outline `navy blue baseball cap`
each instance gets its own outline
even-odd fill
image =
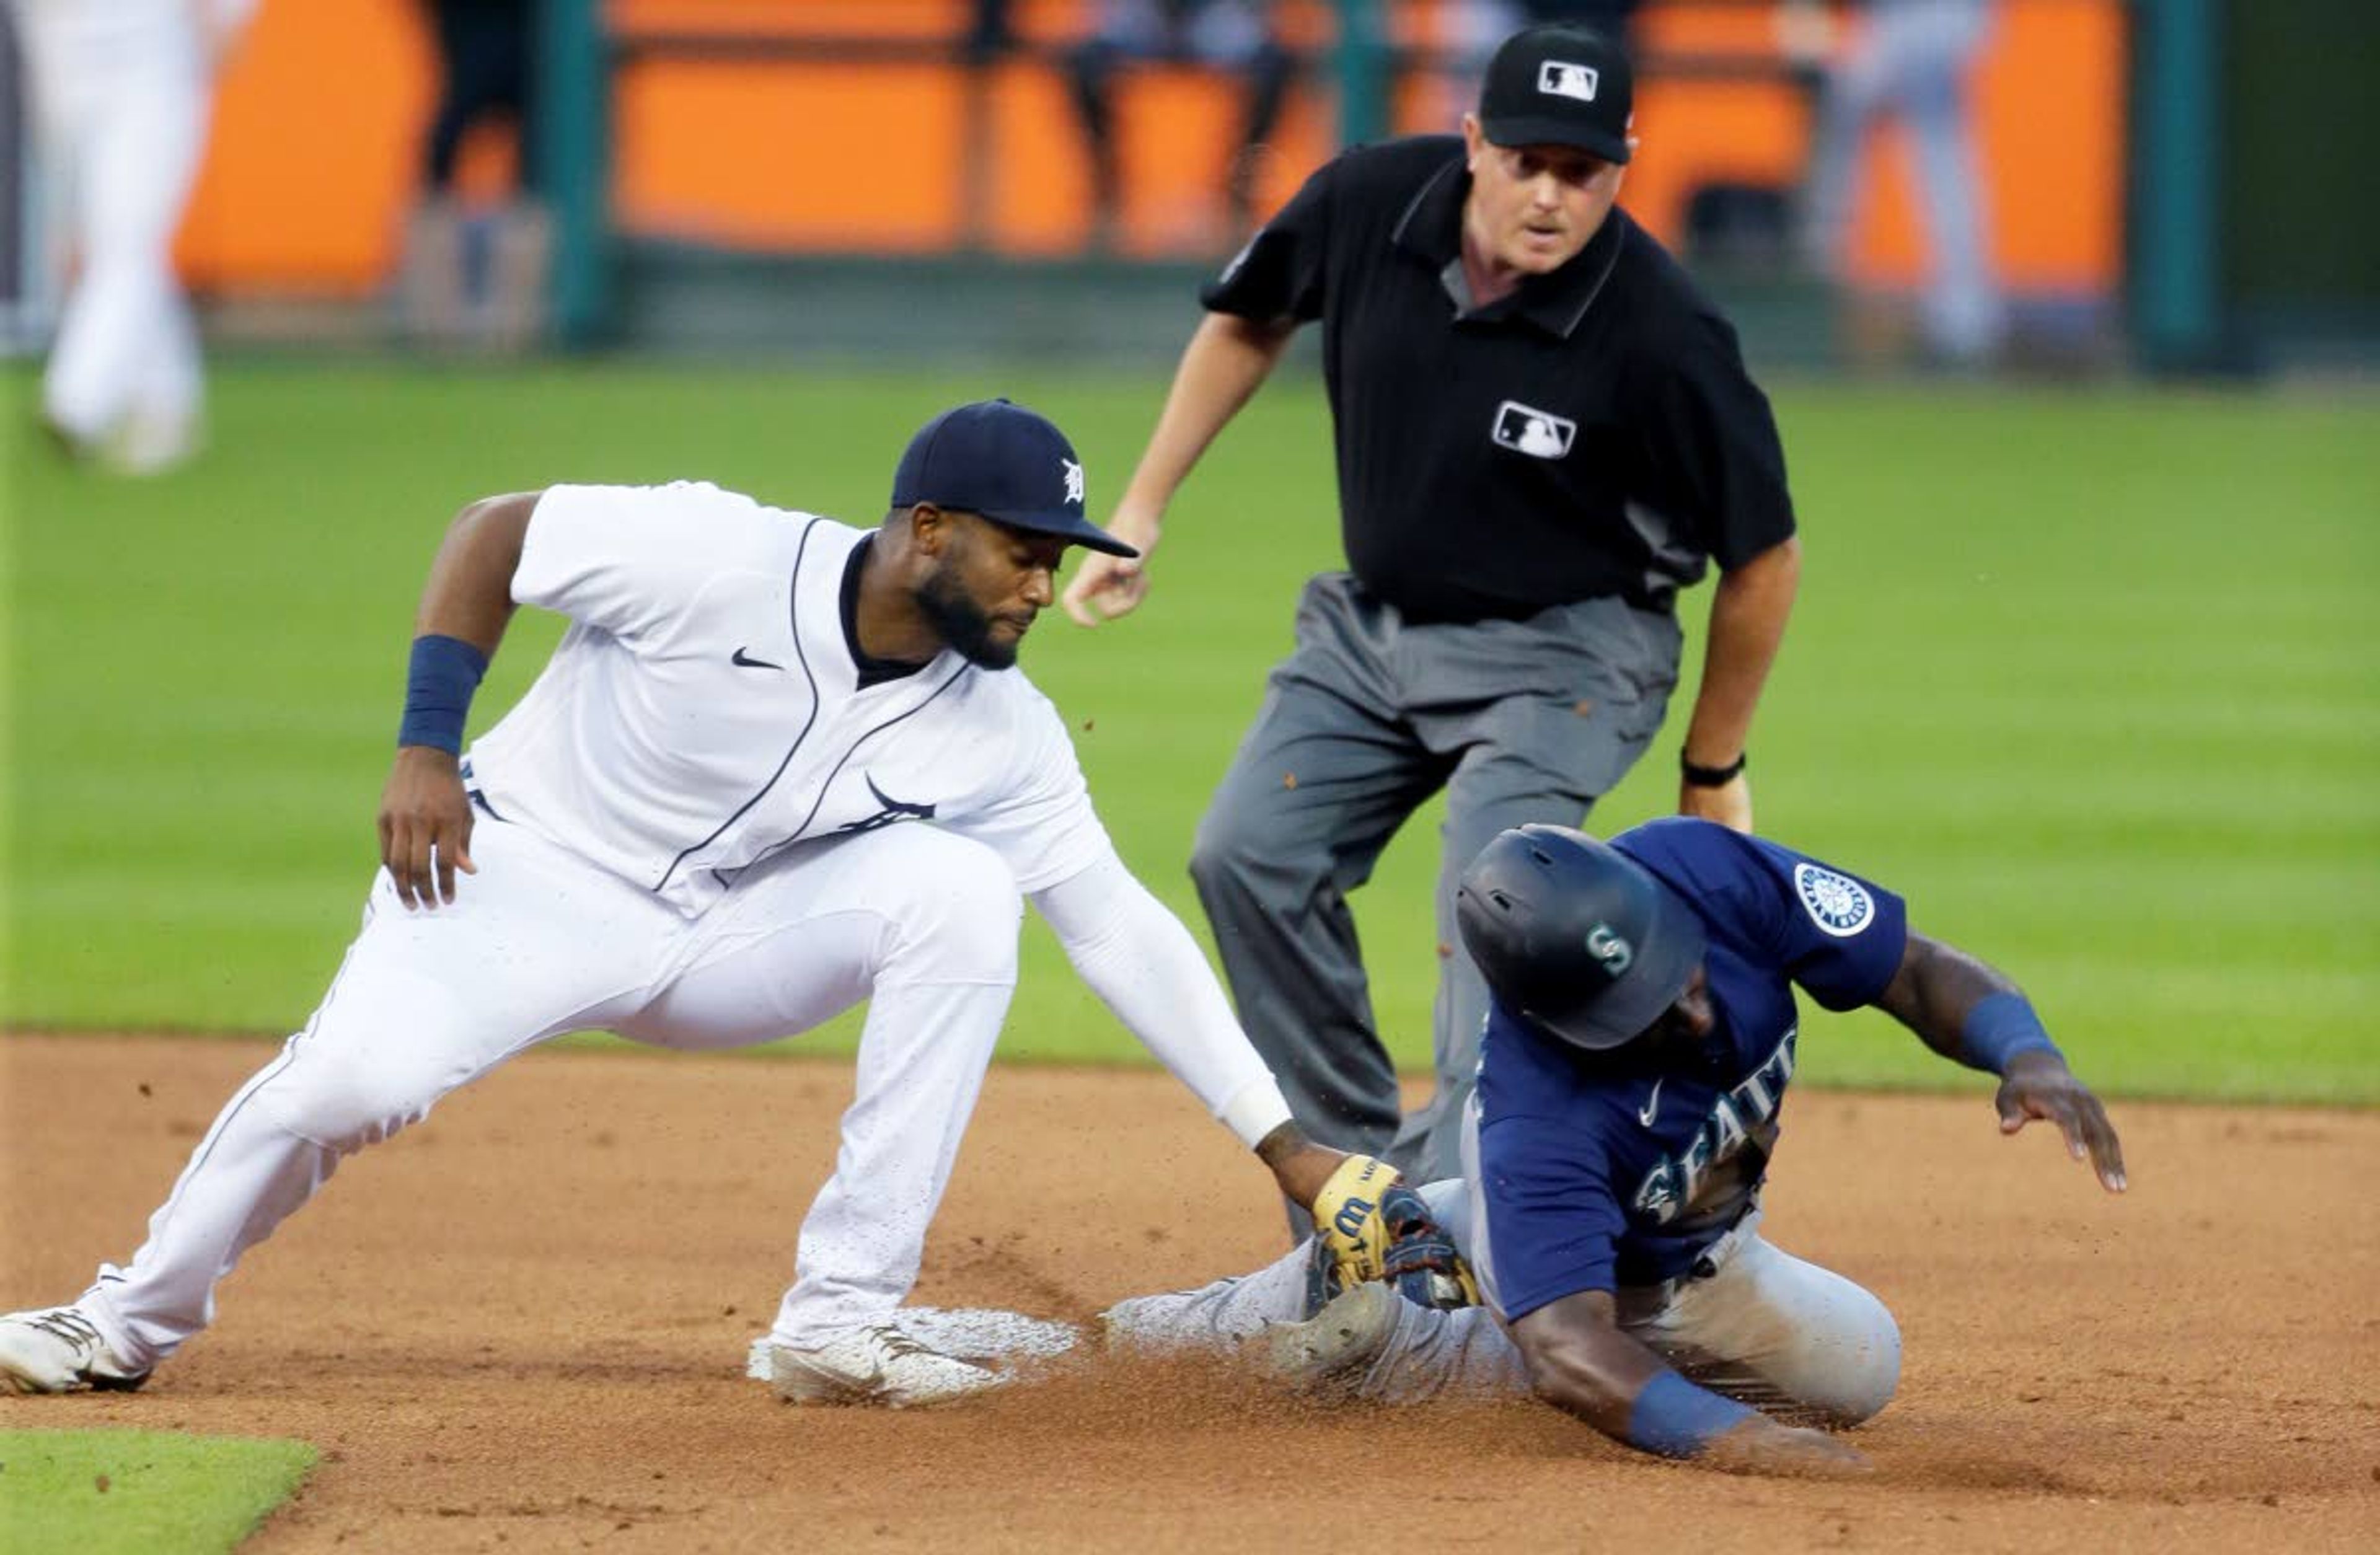
[[[1536,823],[1500,832],[1465,869],[1457,890],[1457,920],[1463,945],[1500,1002],[1522,1021],[1578,1048],[1598,1051],[1621,1047],[1652,1027],[1683,992],[1706,954],[1707,942],[1700,918],[1683,898],[1620,850],[1571,828]]]
[[[962,405],[934,417],[913,436],[895,470],[890,505],[901,510],[922,503],[976,513],[1009,528],[1059,536],[1074,543],[1127,558],[1140,553],[1087,519],[1083,466],[1063,433],[1049,419],[1003,397]]]
[[[1632,159],[1628,138],[1633,114],[1633,68],[1624,49],[1602,32],[1575,23],[1548,23],[1522,30],[1505,40],[1493,55],[1484,78],[1477,115],[1487,140],[1502,147],[1553,144],[1583,149],[1609,163],[1624,164]]]

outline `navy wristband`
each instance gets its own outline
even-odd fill
[[[1996,1075],[2005,1075],[2010,1059],[2025,1051],[2045,1051],[2063,1061],[2063,1057],[2028,1001],[2020,992],[2005,991],[1987,995],[1972,1008],[1962,1023],[1961,1036],[1962,1063]]]
[[[1685,1458],[1696,1455],[1719,1435],[1756,1413],[1754,1409],[1694,1384],[1674,1370],[1663,1369],[1647,1381],[1632,1404],[1626,1440],[1638,1449],[1666,1457]]]
[[[425,746],[459,755],[469,703],[489,664],[488,656],[470,643],[449,636],[432,634],[417,638],[412,644],[405,710],[396,742],[400,746]]]

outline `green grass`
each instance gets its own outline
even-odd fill
[[[188,1555],[231,1550],[296,1489],[318,1459],[316,1451],[303,1442],[212,1437],[136,1430],[0,1430],[0,1522],[8,1549],[26,1555],[53,1551],[90,1555]]]
[[[2000,963],[2025,982],[2085,1074],[2119,1092],[2373,1103],[2380,1095],[2370,1015],[2380,995],[2380,400],[2137,391],[1880,390],[1795,383],[1776,390],[1808,547],[1804,590],[1754,744],[1761,829],[1902,889],[1919,925]],[[230,364],[216,376],[216,454],[190,472],[148,485],[109,482],[19,452],[8,516],[6,993],[10,1024],[286,1031],[303,1019],[350,936],[374,857],[372,818],[395,718],[411,608],[440,528],[472,496],[565,480],[712,479],[783,504],[872,522],[906,431],[947,401],[1005,391],[1053,413],[1086,453],[1096,510],[1119,491],[1163,392],[1159,381],[1075,373],[831,376],[613,364],[502,372]],[[1026,665],[1073,721],[1095,796],[1127,860],[1197,928],[1183,866],[1194,824],[1287,639],[1296,586],[1338,553],[1325,413],[1316,386],[1284,380],[1233,425],[1179,503],[1145,611],[1095,634],[1045,620]],[[1434,949],[1427,907],[1436,815],[1423,812],[1357,900],[1382,1025],[1407,1063],[1425,1064]],[[1006,1053],[1107,1059],[1137,1052],[1034,927]],[[1824,1022],[1807,1046],[1811,1077],[1868,1086],[1958,1082],[1896,1027],[1868,1017]],[[1682,696],[1654,757],[1597,811],[1606,831],[1665,811]],[[480,703],[482,728],[532,675],[556,627],[524,616]],[[10,424],[30,419],[30,383],[8,383]],[[1696,637],[1707,591],[1685,607]]]

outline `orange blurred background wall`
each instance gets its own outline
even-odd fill
[[[966,82],[957,67],[650,59],[625,67],[613,81],[613,219],[622,229],[763,249],[905,252],[937,251],[963,239]],[[418,182],[419,140],[436,95],[436,58],[413,0],[266,0],[223,80],[209,153],[179,249],[193,284],[214,292],[367,296],[386,283]],[[1978,88],[1996,257],[2010,284],[2023,290],[2111,292],[2120,270],[2125,40],[2119,0],[2007,0]],[[1781,74],[1737,82],[1652,77],[1640,87],[1637,121],[1644,143],[1622,200],[1664,237],[1676,238],[1693,189],[1709,180],[1791,187],[1798,181],[1809,132],[1807,101]],[[1141,252],[1220,251],[1237,240],[1212,225],[1235,112],[1229,85],[1192,69],[1153,67],[1133,72],[1118,112],[1129,194],[1123,244]],[[1063,80],[1044,56],[1014,56],[985,80],[986,246],[1020,256],[1072,253],[1088,231],[1088,178]],[[953,37],[965,23],[965,0],[613,0],[614,28]],[[1925,251],[1900,136],[1888,131],[1870,147],[1872,197],[1852,249],[1864,274],[1889,284],[1919,274]],[[1774,17],[1762,6],[1652,5],[1642,15],[1640,42],[1652,53],[1711,52],[1776,62]],[[1328,64],[1317,63],[1283,118],[1261,180],[1267,203],[1283,199],[1332,148]],[[1450,128],[1460,104],[1451,89],[1408,82],[1395,104],[1400,131]],[[1044,45],[1074,36],[1087,8],[1075,0],[1018,0],[1019,31]],[[510,147],[501,134],[477,137],[466,155],[466,188],[500,187],[508,176]],[[1291,37],[1312,47],[1328,40],[1328,7],[1307,0],[1285,6]],[[1399,11],[1401,38],[1425,42],[1444,19],[1415,5]]]

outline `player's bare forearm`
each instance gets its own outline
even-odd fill
[[[1342,1161],[1347,1160],[1346,1153],[1313,1142],[1295,1123],[1284,1123],[1269,1133],[1256,1147],[1256,1154],[1272,1172],[1282,1195],[1301,1206],[1311,1207]]]
[[[1231,314],[1208,313],[1185,348],[1151,438],[1119,505],[1119,511],[1160,516],[1183,480],[1217,435],[1262,384],[1285,350],[1294,331],[1294,324],[1260,323]]]
[[[2056,1124],[2074,1159],[2089,1160],[2104,1187],[2122,1192],[2128,1184],[2120,1142],[2102,1103],[2074,1074],[2046,1033],[2014,979],[1963,950],[1911,930],[1899,970],[1876,1004],[1915,1032],[1931,1049],[1952,1061],[2002,1076],[1995,1100],[2003,1133],[2016,1133],[2032,1120]],[[2011,1020],[2019,1026],[1995,1033],[1995,1025]]]
[[[415,635],[454,637],[492,658],[515,608],[510,587],[521,558],[528,522],[541,492],[492,496],[468,505],[452,522],[432,562],[415,621]]]
[[[1722,769],[1735,764],[1746,750],[1758,702],[1780,645],[1798,589],[1801,553],[1798,539],[1790,537],[1721,577],[1715,588],[1708,621],[1704,669],[1683,745],[1684,758],[1695,766]],[[1719,788],[1682,787],[1681,812],[1708,817],[1744,831],[1751,827],[1748,783],[1742,776]]]
[[[1911,930],[1899,969],[1876,1004],[1915,1033],[1933,1051],[1952,1061],[1963,1063],[1962,1032],[1967,1016],[1983,999],[1997,993],[2022,991],[2011,978],[1966,951]]]
[[[459,769],[458,749],[470,692],[496,650],[515,608],[511,589],[539,493],[517,493],[483,499],[466,507],[450,525],[431,565],[415,620],[414,661],[409,675],[407,715],[376,821],[382,859],[404,906],[430,909],[455,899],[455,874],[477,872],[468,851],[474,820]],[[473,650],[479,658],[466,668],[456,667]]]
[[[1606,1291],[1574,1293],[1530,1313],[1512,1325],[1512,1333],[1524,1356],[1534,1391],[1541,1398],[1619,1440],[1627,1441],[1631,1406],[1645,1383],[1667,1367],[1658,1355],[1617,1329],[1615,1298]]]
[[[1724,1402],[1680,1378],[1656,1352],[1618,1329],[1615,1300],[1609,1292],[1580,1292],[1531,1312],[1512,1327],[1537,1395],[1626,1445],[1726,1471],[1829,1476],[1865,1472],[1864,1455],[1820,1431],[1787,1427],[1742,1406]],[[1695,1416],[1716,1411],[1735,1418],[1706,1435],[1696,1435]]]

